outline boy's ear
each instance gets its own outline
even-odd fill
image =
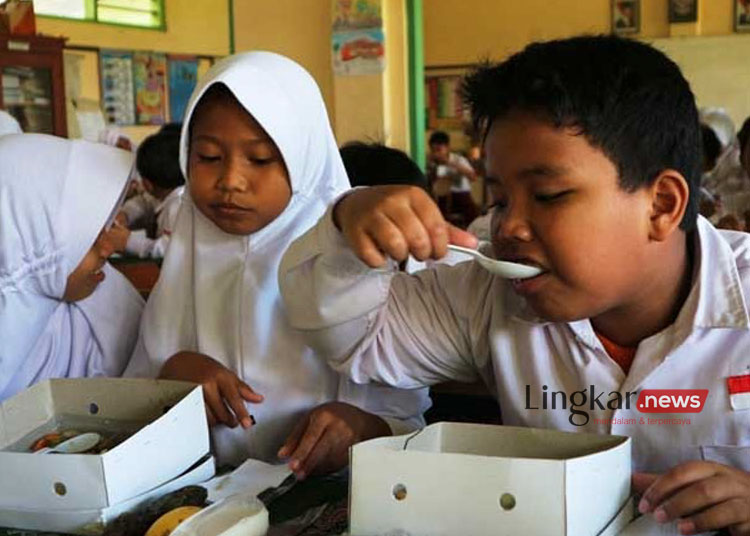
[[[656,241],[664,241],[678,228],[687,207],[690,193],[689,186],[682,174],[675,170],[669,169],[661,171],[650,188],[652,201],[650,219],[650,227],[649,238]]]

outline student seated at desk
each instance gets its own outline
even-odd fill
[[[422,414],[429,404],[426,392],[402,391],[387,387],[359,386],[347,381],[314,356],[301,335],[289,327],[279,296],[277,275],[280,258],[290,242],[310,227],[323,213],[328,203],[349,187],[319,89],[310,75],[293,61],[273,53],[255,52],[235,55],[215,64],[196,88],[187,107],[180,156],[188,187],[158,282],[146,306],[138,347],[126,374],[187,380],[203,384],[215,451],[220,464],[238,465],[250,457],[272,462],[288,458],[290,467],[301,479],[312,472],[328,472],[348,464],[348,447],[363,439],[409,431],[423,423]]]
[[[136,342],[143,301],[128,281],[105,261],[113,251],[105,226],[114,216],[125,189],[132,164],[132,154],[103,145],[37,134],[0,136],[0,204],[2,215],[0,230],[0,402],[43,379],[65,377],[118,376],[123,372]]]
[[[128,200],[123,206],[117,218],[117,224],[112,230],[112,238],[116,249],[141,258],[163,258],[176,222],[181,203],[185,180],[179,165],[179,133],[173,130],[166,130],[148,137],[138,148],[136,159],[136,167],[141,179],[144,192]]]
[[[314,228],[292,244],[281,262],[280,285],[289,320],[334,367],[360,383],[374,381],[408,389],[450,380],[483,380],[498,399],[505,424],[627,435],[633,438],[634,489],[644,493],[638,508],[662,523],[674,523],[683,535],[727,528],[731,534],[750,534],[750,365],[750,234],[719,231],[696,213],[701,165],[698,115],[691,89],[677,66],[661,52],[641,42],[602,35],[533,44],[498,65],[482,67],[463,83],[475,123],[483,129],[487,176],[491,178],[494,207],[492,227],[493,252],[500,259],[539,266],[541,274],[526,280],[503,280],[473,262],[411,274],[378,268],[413,255],[422,259],[443,257],[448,241],[474,247],[476,238],[446,224],[434,202],[419,188],[392,186],[357,190],[340,199]],[[633,393],[649,389],[708,389],[700,413],[685,413],[676,406],[656,414],[639,412]],[[554,391],[558,405],[549,403]]]

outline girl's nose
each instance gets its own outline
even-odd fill
[[[231,157],[226,159],[226,164],[222,170],[222,174],[218,183],[219,189],[226,191],[244,191],[247,187],[247,181],[244,176],[242,163],[239,158],[233,158]]]

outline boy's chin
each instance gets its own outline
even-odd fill
[[[585,311],[578,311],[570,307],[563,306],[559,304],[539,303],[535,300],[529,299],[528,303],[533,313],[546,322],[560,322],[564,323],[573,322],[589,318],[592,316]]]

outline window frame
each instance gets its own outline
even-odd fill
[[[84,7],[85,13],[84,18],[70,17],[62,15],[55,15],[36,13],[37,17],[75,22],[99,24],[110,26],[132,29],[148,30],[165,32],[167,30],[166,19],[165,0],[153,0],[157,7],[159,21],[159,25],[155,26],[146,26],[119,22],[101,21],[98,19],[97,8],[97,0],[84,0]]]

